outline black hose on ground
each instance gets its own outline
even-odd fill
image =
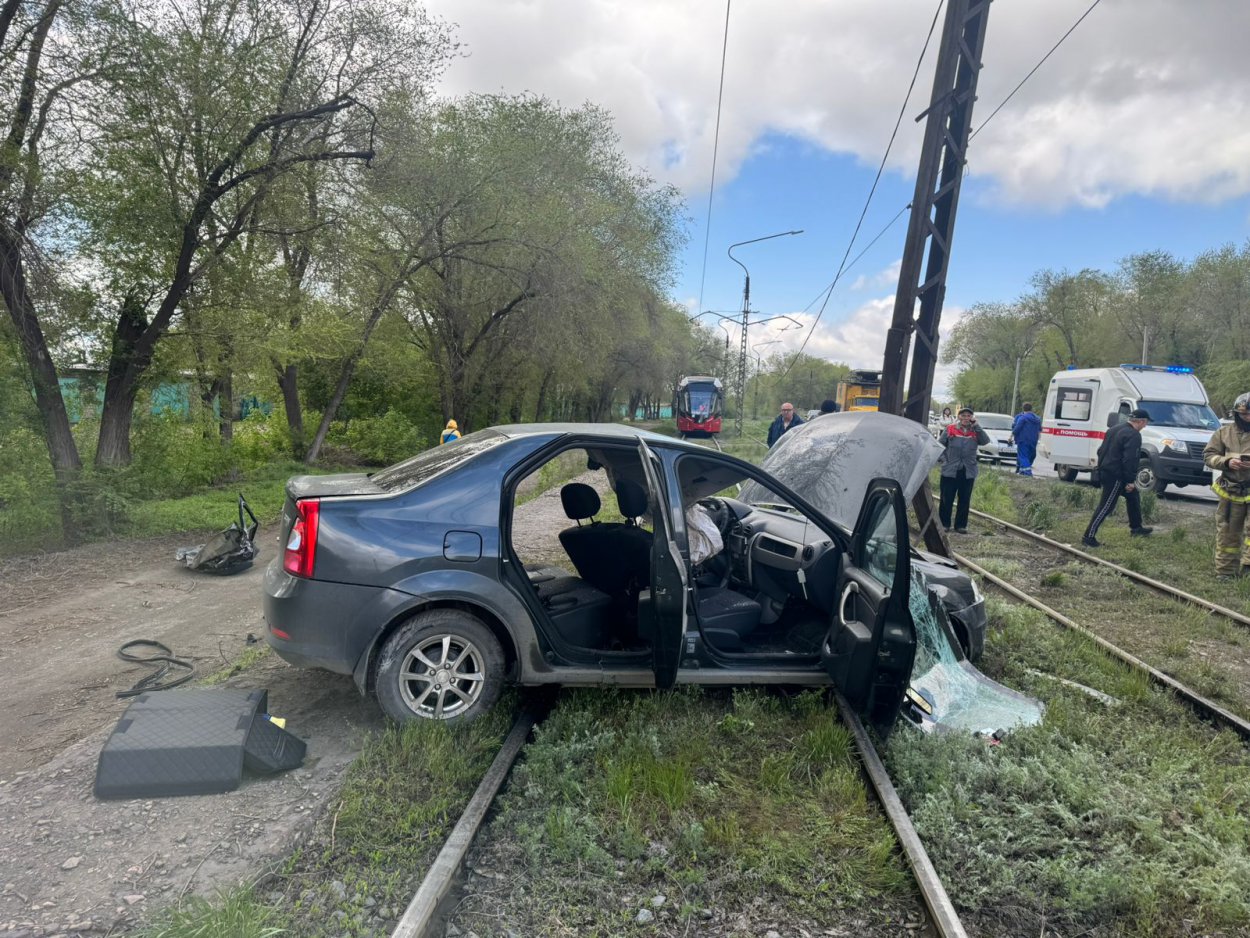
[[[158,667],[155,671],[145,676],[129,689],[115,693],[118,698],[127,698],[137,696],[147,692],[163,690],[178,686],[188,681],[194,676],[195,668],[191,662],[173,656],[170,648],[155,640],[140,639],[126,642],[117,650],[117,656],[123,660]],[[132,654],[127,651],[139,646],[149,647],[161,652],[145,657]],[[185,669],[186,673],[166,682],[165,678],[173,669]]]

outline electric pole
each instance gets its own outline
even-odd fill
[[[892,324],[887,334],[879,408],[884,412],[899,414],[927,426],[934,376],[938,358],[939,327],[957,206],[964,169],[990,0],[949,0],[929,107],[923,116],[927,118],[918,173],[900,271]],[[927,479],[912,502],[926,547],[947,557],[951,550],[935,520],[932,495]],[[916,335],[906,399],[903,384],[913,331]],[[923,282],[919,273],[928,248]]]

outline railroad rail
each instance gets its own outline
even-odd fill
[[[1008,582],[961,554],[953,552],[953,559],[1002,591],[1039,611],[1066,628],[1084,636],[1118,659],[1146,675],[1155,683],[1173,692],[1203,718],[1217,725],[1228,727],[1239,734],[1244,740],[1250,741],[1250,723],[1169,675],[1150,665]],[[973,511],[976,515],[1059,551],[1069,553],[1101,566],[1109,568],[1130,579],[1140,582],[1176,600],[1196,605],[1244,624],[1250,624],[1250,619],[1232,610],[1150,578],[980,511]]]
[[[834,690],[841,718],[852,732],[867,774],[893,828],[910,866],[939,938],[967,938],[967,934],[949,897],[890,779],[887,771],[858,715],[841,694]]]
[[[391,934],[391,938],[432,938],[436,931],[440,907],[454,886],[464,860],[497,794],[535,726],[542,719],[542,710],[530,706],[517,719],[465,809]],[[841,718],[853,735],[867,776],[897,837],[920,891],[938,938],[968,938],[967,933],[902,803],[862,721],[839,692],[834,692]]]
[[[971,509],[970,514],[989,522],[1000,526],[1018,535],[1108,569],[1171,597],[1216,613],[1245,626],[1250,626],[1250,617],[1221,605],[1153,579],[1144,575],[1043,535],[976,509]]]
[[[392,938],[425,938],[436,916],[440,902],[447,896],[490,806],[539,718],[538,711],[527,707],[515,723],[419,888],[392,932]]]

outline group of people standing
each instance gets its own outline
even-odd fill
[[[1250,456],[1250,391],[1237,397],[1231,412],[1231,421],[1215,431],[1203,451],[1204,464],[1219,474],[1211,487],[1219,498],[1216,510],[1215,568],[1218,579],[1231,579],[1241,574],[1250,574]],[[1121,497],[1125,500],[1131,537],[1149,537],[1154,529],[1144,525],[1137,479],[1142,449],[1141,431],[1150,421],[1149,411],[1140,408],[1129,411],[1124,421],[1108,429],[1097,453],[1097,476],[1101,486],[1101,495],[1081,540],[1086,548],[1102,547],[1096,534]],[[952,509],[954,505],[953,531],[965,532],[973,486],[979,470],[976,450],[990,441],[987,433],[978,426],[971,407],[959,410],[958,420],[944,427],[938,440],[942,443],[939,519],[946,530],[952,530]],[[1012,424],[1012,438],[1017,448],[1017,474],[1031,476],[1042,423],[1027,402]],[[944,424],[950,417],[949,409],[943,412]]]

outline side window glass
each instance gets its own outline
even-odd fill
[[[892,502],[889,498],[883,497],[877,499],[869,516],[868,531],[864,554],[864,567],[872,577],[888,588],[894,584],[898,561],[898,550],[897,529]]]
[[[1085,421],[1089,420],[1092,402],[1092,390],[1088,388],[1061,388],[1058,391],[1054,416],[1059,419]]]

